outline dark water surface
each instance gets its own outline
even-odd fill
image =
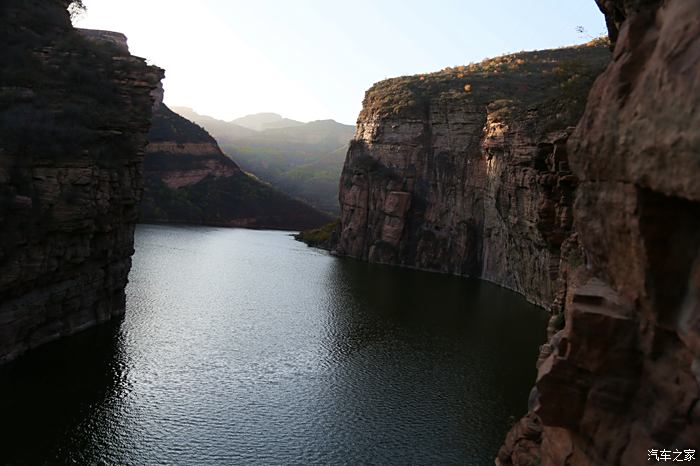
[[[490,465],[513,419],[523,414],[533,380],[537,348],[544,338],[546,315],[516,294],[482,282],[338,259],[294,241],[287,233],[194,227],[141,226],[137,229],[135,254],[124,320],[45,347],[0,371],[0,463],[21,464],[277,464],[342,463]]]

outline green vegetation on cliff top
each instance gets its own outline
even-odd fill
[[[67,155],[83,152],[86,147],[100,146],[100,153],[92,154],[97,164],[109,166],[128,154],[121,145],[125,139],[119,135],[101,132],[102,128],[120,126],[126,111],[123,98],[114,79],[128,76],[135,63],[142,60],[131,57],[127,59],[123,52],[110,44],[92,43],[73,30],[67,30],[68,14],[63,3],[48,4],[35,0],[26,0],[23,4],[10,2],[0,8],[11,26],[0,29],[0,54],[6,66],[0,66],[0,136],[3,151],[12,154],[20,153],[35,159],[60,160]],[[29,11],[33,12],[31,18],[22,17]]]
[[[340,225],[340,220],[337,219],[319,228],[315,229],[301,231],[299,234],[295,235],[295,239],[305,243],[309,246],[330,250],[334,240],[334,236],[337,232]]]
[[[563,48],[511,54],[468,65],[447,68],[433,73],[400,77],[378,82],[367,91],[361,117],[378,116],[423,116],[429,101],[436,99],[461,99],[468,103],[496,106],[502,113],[520,114],[532,110],[537,104],[542,111],[538,119],[553,129],[562,128],[576,124],[583,110],[592,83],[609,61],[610,54],[607,40],[597,39],[586,44]]]
[[[151,124],[151,128],[149,134],[149,142],[175,142],[179,144],[190,143],[207,143],[216,144],[215,140],[205,129],[171,110],[163,104],[154,114]]]

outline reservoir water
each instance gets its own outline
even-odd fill
[[[296,242],[287,232],[139,225],[124,319],[44,347],[0,370],[0,464],[446,464],[491,465],[510,425],[525,412],[539,345],[545,340],[546,314],[516,294],[484,282],[339,259]]]

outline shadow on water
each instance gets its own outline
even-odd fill
[[[339,260],[329,269],[327,278],[329,293],[327,318],[331,320],[325,328],[335,332],[327,338],[340,339],[334,344],[347,345],[343,338],[349,338],[356,344],[385,339],[386,333],[400,329],[404,336],[415,337],[416,344],[423,343],[437,344],[436,352],[447,351],[464,354],[477,349],[488,351],[492,358],[489,362],[504,362],[495,373],[531,379],[534,368],[528,365],[537,360],[538,346],[545,340],[547,315],[540,307],[525,302],[520,295],[484,281],[365,263],[353,260]],[[519,374],[510,371],[519,368],[527,368]]]
[[[539,344],[544,341],[546,314],[516,294],[484,282],[335,258],[305,247],[282,232],[257,232],[244,230],[142,226],[137,229],[134,263],[127,292],[127,313],[125,319],[46,346],[0,370],[0,415],[2,419],[0,464],[282,464],[297,463],[452,464],[491,465],[510,423],[525,410]]]
[[[126,383],[125,364],[120,346],[119,322],[112,322],[45,346],[33,351],[19,360],[0,369],[0,409],[2,448],[0,464],[50,464],[70,462],[82,463],[81,457],[74,457],[72,452],[86,452],[92,440],[89,436],[75,435],[76,432],[90,430],[85,424],[94,418],[95,411],[113,398],[116,393],[124,392]]]
[[[525,412],[529,388],[534,380],[538,345],[545,340],[546,314],[538,307],[525,303],[521,296],[486,282],[341,259],[328,270],[328,289],[334,290],[328,302],[325,342],[329,381],[327,385],[336,387],[335,415],[344,413],[354,421],[351,438],[355,448],[349,455],[365,452],[359,460],[387,462],[395,461],[452,463],[459,458],[467,464],[491,464],[511,423]],[[394,451],[403,451],[400,457],[392,456]],[[413,451],[407,451],[406,445],[413,445]]]

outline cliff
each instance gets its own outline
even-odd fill
[[[143,221],[187,223],[228,226],[286,229],[292,230],[318,227],[328,221],[329,217],[306,204],[285,195],[244,172],[221,151],[216,141],[204,129],[170,110],[166,105],[156,101],[145,161],[146,190],[141,208]]]
[[[657,462],[649,450],[656,449],[660,463],[664,454],[695,449],[700,442],[700,184],[700,87],[700,0],[597,0],[607,23],[614,50],[610,61],[599,47],[585,47],[514,55],[428,75],[400,78],[379,83],[368,91],[341,178],[341,223],[335,252],[365,260],[478,277],[509,287],[552,310],[547,343],[541,347],[536,385],[530,396],[529,413],[513,427],[495,461],[500,465],[624,465]]]
[[[576,238],[585,261],[565,260],[562,269],[566,290],[561,330],[550,326],[550,341],[542,347],[530,414],[513,429],[499,455],[498,464],[586,465],[611,464],[627,465],[676,461],[676,452],[696,448],[700,443],[700,188],[700,89],[697,78],[700,73],[700,0],[639,1],[598,0],[615,43],[612,61],[593,86],[587,108],[569,143],[570,163],[578,182],[574,211]],[[656,448],[657,457],[647,452]],[[662,456],[665,449],[672,458]]]
[[[81,35],[91,41],[98,44],[110,44],[124,53],[129,53],[128,40],[124,34],[112,31],[85,29],[78,29]]]
[[[142,189],[142,157],[149,125],[152,101],[151,93],[162,77],[162,71],[129,54],[118,45],[88,40],[72,28],[64,0],[8,0],[0,10],[0,56],[4,65],[0,70],[0,279],[0,363],[13,359],[29,349],[65,335],[69,335],[122,314],[125,303],[124,291],[133,253],[133,235]]]
[[[529,300],[547,306],[554,302],[562,244],[571,233],[573,193],[577,185],[568,163],[567,140],[582,111],[590,85],[610,58],[607,47],[601,42],[584,46],[517,54],[426,75],[398,78],[378,83],[367,92],[355,135],[350,145],[340,183],[341,224],[336,253],[370,261],[483,278],[523,293]]]

